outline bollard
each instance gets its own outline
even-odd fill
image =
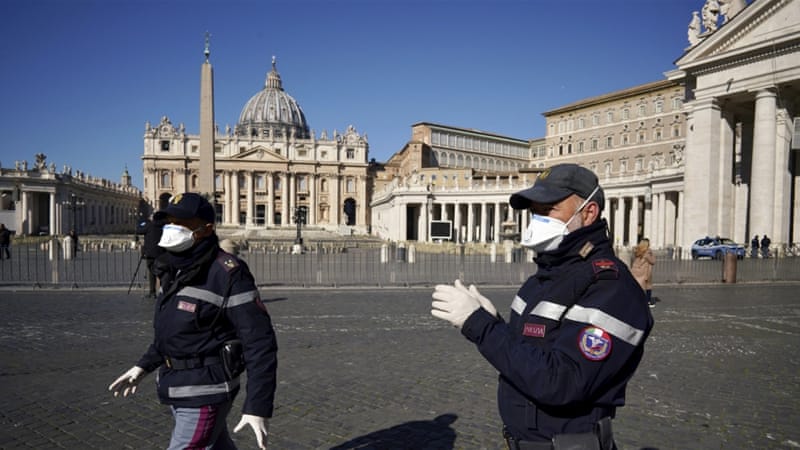
[[[409,245],[409,246],[407,254],[408,258],[408,263],[412,265],[415,261],[415,246],[413,244]]]
[[[381,247],[380,256],[380,262],[383,264],[387,263],[389,258],[388,259],[388,254],[389,250],[388,249],[388,245],[384,243]]]
[[[730,251],[724,254],[723,261],[723,283],[736,283],[737,261],[737,257],[735,252]]]
[[[496,263],[497,261],[497,245],[493,242],[490,246],[490,262],[492,263]]]
[[[63,248],[64,260],[70,260],[74,257],[73,252],[72,237],[68,235],[63,239]]]

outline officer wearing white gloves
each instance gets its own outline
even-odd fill
[[[135,393],[140,382],[150,373],[158,369],[157,390],[160,402],[170,405],[175,422],[168,450],[192,448],[212,448],[216,450],[236,450],[227,428],[226,419],[240,387],[240,375],[247,369],[246,396],[241,419],[233,430],[237,432],[248,427],[253,430],[258,448],[266,450],[276,386],[277,343],[269,314],[261,300],[252,275],[244,262],[220,249],[214,229],[215,213],[210,203],[198,194],[186,193],[172,197],[166,209],[155,214],[154,219],[166,221],[159,244],[168,254],[158,260],[169,263],[163,270],[161,289],[155,303],[154,338],[148,350],[134,366],[108,386],[115,396],[127,396]]]
[[[623,262],[615,256],[608,235],[606,221],[600,217],[604,204],[603,192],[594,173],[573,163],[552,166],[540,174],[532,187],[511,195],[510,207],[531,212],[530,227],[523,233],[521,245],[536,251],[537,271],[522,286],[513,300],[508,323],[498,316],[494,306],[472,285],[468,290],[457,280],[453,286],[439,284],[433,292],[432,315],[452,323],[473,343],[488,362],[499,372],[498,407],[504,426],[504,437],[510,450],[615,449],[610,423],[617,409],[624,404],[626,386],[642,358],[645,341],[653,325],[653,319],[644,297],[644,293]]]

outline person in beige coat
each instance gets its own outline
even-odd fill
[[[634,253],[634,258],[632,263],[631,272],[646,293],[647,300],[650,307],[654,307],[655,304],[652,298],[652,271],[655,264],[655,259],[650,247],[649,239],[643,238],[636,247]]]

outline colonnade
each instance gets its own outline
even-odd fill
[[[366,226],[366,180],[364,176],[352,175],[288,172],[218,170],[217,195],[221,208],[219,220],[223,226],[244,226],[248,228],[283,226],[294,225],[293,216],[296,208],[304,208],[306,212],[306,225],[337,226],[341,225]],[[347,211],[344,205],[349,199],[354,207],[352,211]],[[256,182],[258,177],[263,178],[257,187]]]

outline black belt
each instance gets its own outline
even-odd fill
[[[166,356],[164,357],[165,365],[169,368],[175,370],[181,370],[201,368],[203,367],[222,363],[221,357],[216,356],[212,356],[188,358],[184,359]]]

